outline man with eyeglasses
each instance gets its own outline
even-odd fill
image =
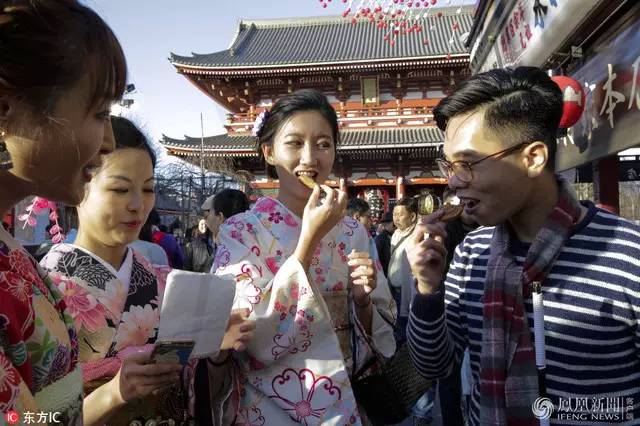
[[[529,67],[498,69],[470,77],[454,94],[442,100],[433,113],[437,123],[445,135],[444,154],[438,165],[449,179],[449,186],[465,204],[465,213],[483,227],[468,234],[456,250],[443,286],[441,282],[447,255],[444,242],[447,237],[441,211],[428,216],[416,228],[406,249],[417,289],[411,308],[408,335],[413,361],[422,375],[435,379],[447,376],[468,348],[473,381],[469,418],[470,425],[538,425],[531,406],[553,403],[552,424],[574,424],[569,409],[586,400],[587,424],[636,424],[640,419],[640,256],[640,228],[623,219],[595,207],[591,202],[578,202],[568,183],[553,173],[557,132],[564,101],[559,87],[540,69]],[[605,402],[612,408],[613,397],[620,406],[612,417],[600,417]]]

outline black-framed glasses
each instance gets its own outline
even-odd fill
[[[471,182],[473,178],[472,167],[473,166],[487,159],[509,154],[530,144],[530,142],[524,142],[481,158],[472,162],[458,161],[450,162],[442,158],[436,159],[436,163],[438,166],[441,173],[448,178],[455,176],[463,182],[467,183]]]

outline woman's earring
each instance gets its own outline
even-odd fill
[[[0,170],[7,170],[12,169],[13,165],[10,153],[7,149],[6,142],[4,141],[5,133],[4,131],[0,131]]]

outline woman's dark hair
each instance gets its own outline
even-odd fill
[[[153,242],[152,237],[153,235],[152,226],[160,224],[160,217],[156,209],[154,207],[150,212],[146,219],[145,223],[141,229],[139,236],[139,239],[144,241]]]
[[[152,237],[153,232],[152,231],[152,225],[148,217],[145,223],[142,227],[139,235],[139,239],[144,241],[153,242]]]
[[[113,32],[95,12],[75,0],[1,0],[0,6],[0,94],[18,98],[30,107],[37,116],[48,117],[52,112],[59,98],[85,76],[89,75],[91,88],[89,109],[115,101],[122,96],[126,83],[126,61],[121,47]],[[5,123],[5,131],[16,134],[27,132],[34,125],[22,123]]]
[[[153,167],[155,170],[156,162],[156,156],[150,145],[147,137],[128,119],[116,116],[112,116],[111,121],[113,129],[115,141],[115,149],[122,149],[126,148],[139,149],[147,152],[150,157]]]
[[[362,216],[370,212],[370,207],[369,203],[365,200],[361,198],[356,197],[351,199],[350,199],[347,205],[346,214],[348,216],[352,216],[357,213]]]
[[[540,68],[523,66],[515,68],[495,69],[472,76],[458,87],[455,92],[441,101],[434,110],[434,117],[439,128],[445,132],[449,120],[458,115],[484,109],[485,123],[495,136],[509,138],[505,145],[514,146],[520,143],[542,141],[547,145],[549,154],[548,167],[553,168],[556,149],[556,139],[563,108],[563,96],[559,86]]]
[[[338,121],[336,113],[324,94],[317,90],[313,89],[303,89],[294,92],[279,99],[270,110],[266,119],[262,126],[258,135],[257,150],[259,157],[263,160],[262,146],[266,144],[272,144],[275,136],[281,126],[285,123],[296,113],[303,111],[317,111],[326,119],[332,129],[334,145],[335,150],[339,141],[339,132]],[[267,175],[272,178],[278,178],[273,166],[267,164]]]
[[[397,206],[405,206],[405,207],[409,213],[413,213],[417,215],[418,213],[418,203],[416,197],[404,197],[397,201],[398,202],[394,205]]]
[[[249,209],[249,202],[244,192],[234,189],[224,189],[215,195],[213,201],[213,209],[215,214],[223,213],[225,220],[234,215],[245,211]]]
[[[153,208],[150,212],[148,216],[147,221],[151,225],[155,225],[157,226],[161,224],[161,218],[159,214],[155,208]]]

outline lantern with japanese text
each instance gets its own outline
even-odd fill
[[[377,223],[381,218],[384,212],[384,208],[385,200],[384,194],[378,189],[370,189],[364,192],[364,197],[365,201],[369,204],[371,217],[374,223]]]
[[[580,118],[585,106],[585,94],[581,84],[574,79],[566,76],[554,76],[550,78],[560,87],[563,94],[563,112],[559,127],[565,129],[574,125]]]

